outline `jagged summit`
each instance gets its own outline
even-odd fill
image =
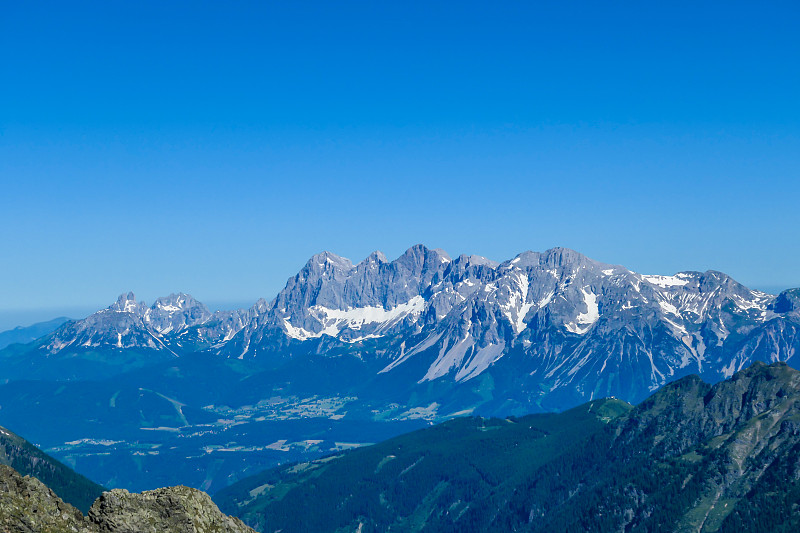
[[[342,343],[389,342],[381,371],[386,374],[409,364],[423,364],[426,370],[416,377],[421,383],[441,379],[467,382],[498,366],[508,353],[519,351],[528,355],[505,366],[544,382],[554,392],[577,382],[585,383],[571,392],[582,399],[621,392],[618,387],[627,389],[622,397],[638,397],[683,374],[698,372],[712,380],[728,376],[752,360],[786,358],[793,352],[772,340],[751,353],[740,348],[744,336],[754,333],[766,338],[778,315],[770,303],[776,298],[748,289],[721,272],[684,272],[673,275],[640,275],[621,266],[598,262],[576,251],[559,247],[541,252],[527,251],[501,263],[476,256],[462,255],[453,260],[443,252],[417,244],[390,262],[374,253],[359,264],[326,253],[316,256],[312,263],[321,264],[321,258],[338,267],[330,271],[302,272],[290,280],[265,316],[251,322],[221,351],[228,356],[246,358],[269,352],[276,337],[302,342],[335,339]]]
[[[793,313],[800,312],[800,289],[791,289],[781,292],[770,305],[771,310],[777,313]]]
[[[373,264],[378,263],[376,264],[388,263],[388,260],[383,252],[376,250],[369,255],[364,261],[364,263],[369,264]]]
[[[446,261],[450,261],[451,259],[450,255],[444,250],[439,248],[435,248],[431,250],[440,256],[442,260]]]
[[[305,265],[304,270],[313,271],[337,269],[340,270],[349,270],[353,268],[353,264],[349,259],[341,257],[328,251],[324,251],[311,257]]]
[[[108,310],[118,312],[125,312],[137,314],[143,313],[146,308],[145,302],[137,302],[133,292],[127,292],[129,293],[124,293],[119,296],[115,303],[108,307]]]
[[[496,268],[499,264],[497,262],[482,256],[476,255],[471,255],[461,254],[456,260],[463,263],[478,265],[487,266],[491,268]]]

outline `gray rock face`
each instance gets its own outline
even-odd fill
[[[770,306],[770,309],[777,313],[800,313],[800,289],[793,289],[781,292]]]
[[[191,296],[183,293],[178,293],[157,299],[151,307],[143,312],[144,321],[161,335],[165,335],[173,332],[178,333],[188,327],[206,322],[211,318],[212,314],[205,305],[199,302]]]
[[[52,355],[70,349],[115,348],[119,349],[142,348],[154,350],[168,350],[158,330],[158,325],[164,325],[170,321],[170,312],[160,307],[149,308],[142,302],[137,302],[133,293],[129,292],[118,297],[117,301],[106,309],[96,312],[85,319],[69,323],[57,330],[42,348]],[[153,325],[148,325],[153,317]]]
[[[313,257],[264,312],[248,324],[220,352],[230,357],[250,358],[285,350],[294,343],[319,343],[328,352],[332,346],[364,352],[369,357],[368,343],[381,343],[382,373],[391,373],[405,367],[424,368],[414,377],[419,383],[444,381],[456,386],[490,373],[496,383],[498,376],[516,389],[538,391],[529,401],[549,395],[568,406],[600,396],[617,395],[631,401],[640,400],[661,385],[683,375],[698,373],[714,383],[755,361],[791,360],[800,345],[795,298],[789,292],[777,297],[748,289],[721,272],[682,272],[672,276],[638,274],[616,265],[602,264],[569,249],[557,248],[543,252],[526,252],[500,264],[475,256],[461,256],[452,261],[445,253],[416,246],[391,263],[378,251],[357,265],[327,252]]]
[[[124,490],[117,489],[104,493],[90,509],[88,517],[101,533],[252,533],[252,529],[244,525],[239,519],[224,515],[204,492],[186,487],[178,486],[147,491],[140,494],[132,494]]]
[[[183,348],[192,347],[203,349],[220,349],[250,322],[255,321],[269,309],[269,303],[260,298],[251,308],[226,311],[215,311],[207,320],[185,329],[177,337],[177,344]]]
[[[120,349],[139,348],[145,348],[155,350],[167,350],[166,345],[156,332],[147,327],[141,316],[131,312],[114,310],[113,307],[108,309],[99,311],[82,320],[65,324],[62,328],[58,329],[42,348],[52,355],[69,349],[116,348]]]
[[[52,533],[81,533],[94,531],[77,509],[59,499],[52,490],[35,478],[20,475],[10,467],[0,464],[0,530],[9,532]]]
[[[104,310],[99,311],[82,320],[70,323],[56,331],[43,348],[53,355],[67,349],[113,348],[122,349],[140,348],[161,351],[174,351],[169,347],[171,337],[178,336],[192,326],[207,323],[213,316],[206,306],[196,300],[192,296],[180,293],[158,298],[150,308],[143,302],[137,302],[133,293],[119,295],[116,302]]]
[[[59,499],[51,490],[35,478],[20,476],[14,469],[0,464],[0,530],[12,532],[53,533],[253,533],[252,529],[244,525],[239,519],[222,514],[206,493],[186,487],[169,487],[134,495],[123,490],[114,490],[103,494],[90,509],[88,517],[84,517],[77,509]]]

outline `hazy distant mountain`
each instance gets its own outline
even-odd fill
[[[40,322],[27,326],[18,326],[10,330],[0,332],[0,349],[15,343],[26,344],[32,342],[37,339],[54,331],[61,325],[70,320],[68,317],[59,317],[48,321]]]
[[[51,333],[25,346],[12,346],[0,353],[0,358],[4,363],[0,379],[35,379],[58,380],[101,379],[131,370],[165,362],[186,354],[216,346],[230,339],[259,308],[259,303],[250,310],[226,311],[211,313],[204,305],[188,295],[181,293],[158,298],[150,308],[142,302],[137,302],[133,293],[121,294],[114,304],[81,320],[67,322]]]
[[[800,522],[800,373],[782,364],[757,364],[712,387],[691,375],[667,386],[633,409],[616,400],[599,400],[560,414],[534,415],[517,419],[459,419],[368,447],[306,463],[278,468],[240,482],[216,495],[222,510],[236,514],[260,531],[463,531],[593,531],[796,531]]]

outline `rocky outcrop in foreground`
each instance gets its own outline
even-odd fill
[[[244,525],[240,520],[222,514],[206,493],[182,486],[159,489],[136,494],[116,489],[105,493],[94,503],[87,516],[83,516],[77,509],[61,500],[53,491],[36,479],[28,476],[24,477],[8,466],[0,465],[0,531],[43,533],[253,533],[252,529]]]
[[[222,514],[206,493],[184,486],[177,486],[148,491],[138,494],[119,489],[104,493],[94,504],[89,512],[88,517],[103,533],[159,533],[164,532],[187,533],[201,532],[216,533],[246,533],[254,531],[238,519]]]
[[[51,490],[36,478],[20,475],[11,467],[0,465],[0,531],[9,532],[35,532],[50,533],[73,532],[96,532],[76,508],[64,502]]]

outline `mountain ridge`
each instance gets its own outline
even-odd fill
[[[149,308],[128,292],[106,310],[60,328],[38,349],[50,355],[99,347],[147,351],[155,361],[199,350],[270,366],[293,352],[370,351],[380,374],[391,372],[414,358],[427,360],[427,369],[416,377],[416,384],[437,380],[449,381],[453,387],[473,380],[517,350],[526,354],[525,370],[541,385],[551,389],[541,396],[569,394],[573,403],[599,395],[613,395],[636,401],[673,378],[694,371],[715,382],[756,360],[789,360],[797,350],[800,319],[797,291],[789,290],[775,296],[748,289],[723,273],[686,271],[670,276],[637,274],[621,266],[601,263],[565,247],[539,252],[527,251],[499,264],[476,256],[451,257],[417,244],[392,262],[376,251],[358,264],[327,251],[313,256],[272,301],[260,300],[249,309],[211,312],[201,303],[183,292],[160,298]]]
[[[67,317],[62,316],[50,320],[38,322],[27,326],[18,326],[8,330],[0,332],[0,350],[12,344],[26,344],[34,341],[50,333],[71,319]]]

